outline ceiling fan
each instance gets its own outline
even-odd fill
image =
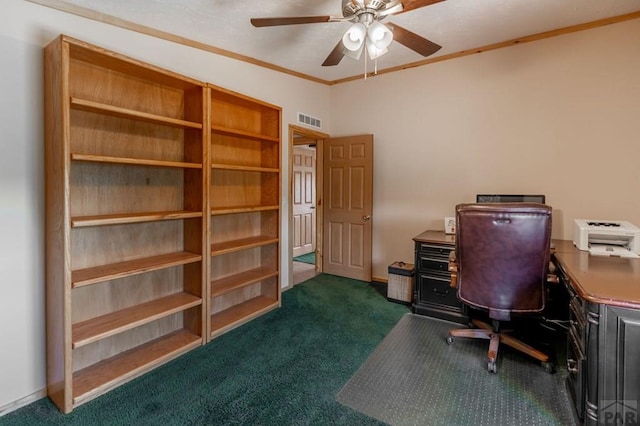
[[[371,59],[376,59],[388,51],[387,47],[394,40],[425,57],[433,54],[439,50],[441,46],[393,23],[384,24],[380,22],[388,16],[399,14],[440,2],[445,0],[342,0],[342,17],[335,17],[326,15],[318,16],[283,17],[261,18],[252,18],[251,23],[256,27],[279,26],[312,23],[337,22],[350,21],[352,24],[342,38],[324,61],[322,66],[333,66],[338,64],[345,55],[358,60],[364,48]]]

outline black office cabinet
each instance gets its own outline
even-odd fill
[[[413,305],[413,313],[465,324],[469,322],[465,306],[457,299],[456,290],[450,286],[451,280],[448,265],[449,253],[455,249],[451,238],[441,232],[433,231],[428,231],[414,238],[415,244],[415,289]]]
[[[589,302],[583,299],[577,294],[566,275],[559,267],[559,275],[570,296],[570,324],[568,338],[567,366],[568,370],[567,385],[572,403],[581,422],[588,426],[606,424],[640,424],[640,390],[640,311],[609,305]]]
[[[568,279],[559,267],[557,272],[569,295],[569,327],[567,335],[567,387],[572,404],[579,420],[583,422],[585,414],[587,386],[586,377],[589,367],[587,363],[587,349],[592,351],[589,361],[597,363],[597,346],[599,305],[588,303],[579,297],[573,289]],[[592,372],[597,370],[597,364],[591,367]],[[592,393],[596,394],[598,390],[592,389]],[[594,337],[589,342],[589,336]],[[591,384],[598,383],[592,380]]]
[[[611,424],[611,419],[625,419],[624,424],[640,424],[640,415],[638,411],[640,407],[640,311],[605,305],[601,319],[598,345],[599,351],[598,360],[603,370],[598,372],[599,378],[597,399],[599,406],[598,419],[600,424]]]

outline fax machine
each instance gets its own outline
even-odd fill
[[[588,251],[594,255],[608,256],[631,257],[637,258],[640,257],[640,229],[629,222],[623,221],[611,221],[593,220],[575,219],[574,224],[574,229],[573,242],[578,249]]]

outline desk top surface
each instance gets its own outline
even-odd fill
[[[582,298],[591,302],[635,309],[640,309],[640,259],[613,257],[594,256],[585,251],[578,250],[571,241],[553,239],[552,252],[559,265],[571,281],[571,285]],[[446,234],[441,231],[426,231],[413,238],[415,242],[437,243],[455,245],[455,236]]]

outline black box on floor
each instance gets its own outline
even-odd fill
[[[403,303],[407,304],[411,304],[413,298],[414,278],[414,265],[409,263],[399,261],[391,264],[388,268],[388,278],[387,299],[391,301]]]

